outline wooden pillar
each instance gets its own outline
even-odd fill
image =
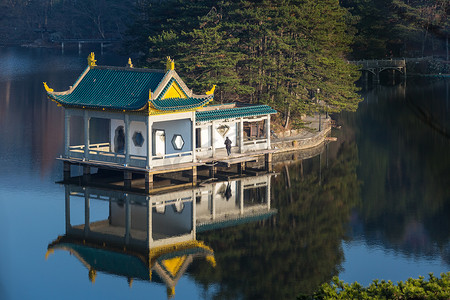
[[[101,42],[101,53],[103,56],[104,48],[104,44],[105,43]]]
[[[145,175],[145,192],[147,193],[151,190],[153,189],[153,174],[148,172],[146,172]]]
[[[270,139],[271,134],[270,127],[271,129],[270,124],[270,114],[268,114],[267,117],[266,127],[267,139],[267,149],[271,149],[271,137]]]
[[[245,171],[246,167],[246,163],[245,162],[241,162],[237,164],[237,170],[240,175],[242,175]]]
[[[64,42],[61,42],[61,46],[62,54],[64,54]]]
[[[244,135],[243,122],[243,118],[241,118],[239,124],[239,153],[243,153],[244,151]]]
[[[90,118],[86,109],[84,112],[84,158],[85,160],[89,160],[89,153],[90,135]]]
[[[146,121],[147,129],[146,143],[147,149],[147,154],[146,163],[147,169],[151,169],[152,165],[152,127],[153,123],[154,122],[150,121],[150,117],[147,117]]]
[[[272,172],[272,153],[269,153],[265,154],[265,170],[269,172]]]
[[[84,231],[84,235],[85,239],[87,237],[90,230],[90,201],[88,189],[86,188],[84,192],[85,200],[85,222]]]
[[[192,168],[192,184],[194,187],[197,183],[197,167],[195,166],[193,167]]]
[[[211,141],[212,157],[216,156],[215,155],[215,143],[214,145],[215,137],[215,123],[213,120],[211,123]]]
[[[70,115],[68,110],[66,109],[64,110],[65,116],[65,127],[64,146],[64,154],[67,159],[70,155]]]
[[[127,114],[126,113],[124,118],[125,130],[125,166],[128,166],[130,159],[130,151],[131,147],[130,142],[130,124],[129,115]]]
[[[130,171],[124,171],[124,187],[127,189],[131,188],[132,184],[132,172]]]
[[[81,49],[82,47],[81,42],[78,42],[78,53],[81,54]]]
[[[70,213],[70,193],[69,186],[67,185],[65,185],[65,220],[66,234],[68,234],[71,228]]]

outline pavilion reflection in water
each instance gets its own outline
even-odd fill
[[[273,174],[238,178],[226,181],[203,184],[197,188],[154,195],[129,193],[121,191],[65,183],[65,211],[66,233],[49,244],[46,258],[57,249],[67,250],[83,263],[88,270],[90,281],[95,282],[97,272],[101,272],[126,277],[131,287],[133,279],[166,284],[168,297],[174,296],[176,283],[195,259],[205,259],[210,263],[211,267],[215,267],[214,250],[195,238],[197,232],[212,230],[268,218],[277,212],[270,205],[270,180]],[[71,225],[71,201],[84,201],[84,224]],[[96,201],[106,202],[107,220],[91,221],[91,206]]]

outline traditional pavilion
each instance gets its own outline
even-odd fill
[[[114,167],[125,171],[125,180],[131,179],[131,172],[144,172],[147,180],[152,185],[152,174],[160,170],[190,168],[195,168],[199,163],[225,157],[224,142],[227,136],[232,142],[232,154],[244,156],[250,152],[270,150],[270,115],[277,112],[266,105],[254,105],[234,104],[206,106],[214,99],[214,87],[203,95],[196,95],[186,85],[175,70],[174,61],[167,57],[166,71],[141,68],[134,68],[130,58],[126,67],[97,66],[93,52],[88,58],[88,66],[72,86],[66,91],[56,92],[44,82],[44,86],[49,98],[65,108],[65,145],[64,157],[59,158],[65,162],[65,171],[70,173],[70,164],[82,164],[89,173],[89,167]],[[84,139],[78,141],[81,132]],[[77,118],[78,122],[70,121]],[[79,134],[73,134],[78,130]]]
[[[183,189],[152,195],[144,193],[130,193],[123,191],[79,184],[65,184],[65,234],[49,244],[46,258],[56,250],[67,251],[75,257],[86,267],[90,280],[94,283],[98,272],[116,275],[127,279],[131,287],[134,280],[165,284],[169,298],[174,295],[177,283],[191,264],[198,260],[207,260],[213,268],[216,264],[214,250],[197,239],[197,233],[235,226],[241,224],[265,220],[276,214],[277,210],[271,207],[270,190],[272,173],[256,175],[203,184],[197,188]],[[71,209],[77,201],[84,209],[84,223],[73,224]],[[96,213],[106,217],[99,220],[92,217],[91,207],[97,207]]]

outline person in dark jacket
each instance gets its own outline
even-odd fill
[[[231,152],[231,146],[232,142],[227,136],[226,139],[224,143],[227,151],[227,155],[230,156]]]

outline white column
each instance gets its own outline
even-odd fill
[[[68,234],[71,228],[70,213],[70,193],[69,186],[67,185],[65,185],[65,212],[66,230],[66,234]]]
[[[215,193],[215,189],[216,185],[215,183],[213,184],[212,185],[211,202],[211,211],[212,219],[214,220],[216,216],[215,197],[214,198]]]
[[[68,110],[66,109],[64,110],[65,114],[65,126],[64,147],[64,154],[66,158],[69,157],[70,153],[70,115]]]
[[[90,117],[88,116],[88,112],[86,109],[84,112],[84,152],[85,160],[89,160],[89,148],[90,138],[89,134],[90,130]]]
[[[84,232],[84,236],[87,237],[90,229],[90,201],[88,189],[86,188],[84,192],[85,202],[85,221]]]
[[[192,232],[193,240],[196,240],[196,190],[192,189],[192,209],[193,213],[192,222]]]
[[[151,199],[148,195],[146,198],[147,206],[147,218],[148,216],[147,223],[147,245],[150,250],[151,245],[153,241],[152,234],[152,216],[153,208],[152,206]]]
[[[195,112],[196,111],[192,112],[192,118],[191,116],[192,124],[192,161],[195,162],[196,160],[196,125]]]
[[[271,142],[270,135],[271,137],[270,126],[270,114],[267,115],[266,127],[267,143],[267,149],[271,149]]]
[[[147,117],[146,119],[147,131],[146,141],[147,145],[147,156],[146,165],[148,169],[151,169],[152,165],[152,127],[153,123],[150,119],[150,117]]]
[[[130,241],[131,219],[131,211],[128,194],[124,194],[125,199],[125,244],[128,245],[129,245]]]
[[[244,143],[244,137],[243,122],[243,118],[241,118],[239,124],[239,152],[242,153],[244,152],[243,141]]]
[[[271,203],[271,176],[269,175],[270,176],[266,176],[268,177],[266,189],[267,199],[267,205],[268,211],[270,211]]]
[[[211,123],[211,140],[212,154],[213,158],[215,155],[215,147],[214,143],[215,139],[215,123],[213,120]]]
[[[130,124],[129,115],[127,114],[126,113],[124,118],[125,130],[125,165],[128,166],[130,158],[130,132],[129,134],[130,128]]]
[[[244,213],[244,186],[242,180],[240,180],[239,183],[239,190],[240,210],[240,214],[243,215]]]

